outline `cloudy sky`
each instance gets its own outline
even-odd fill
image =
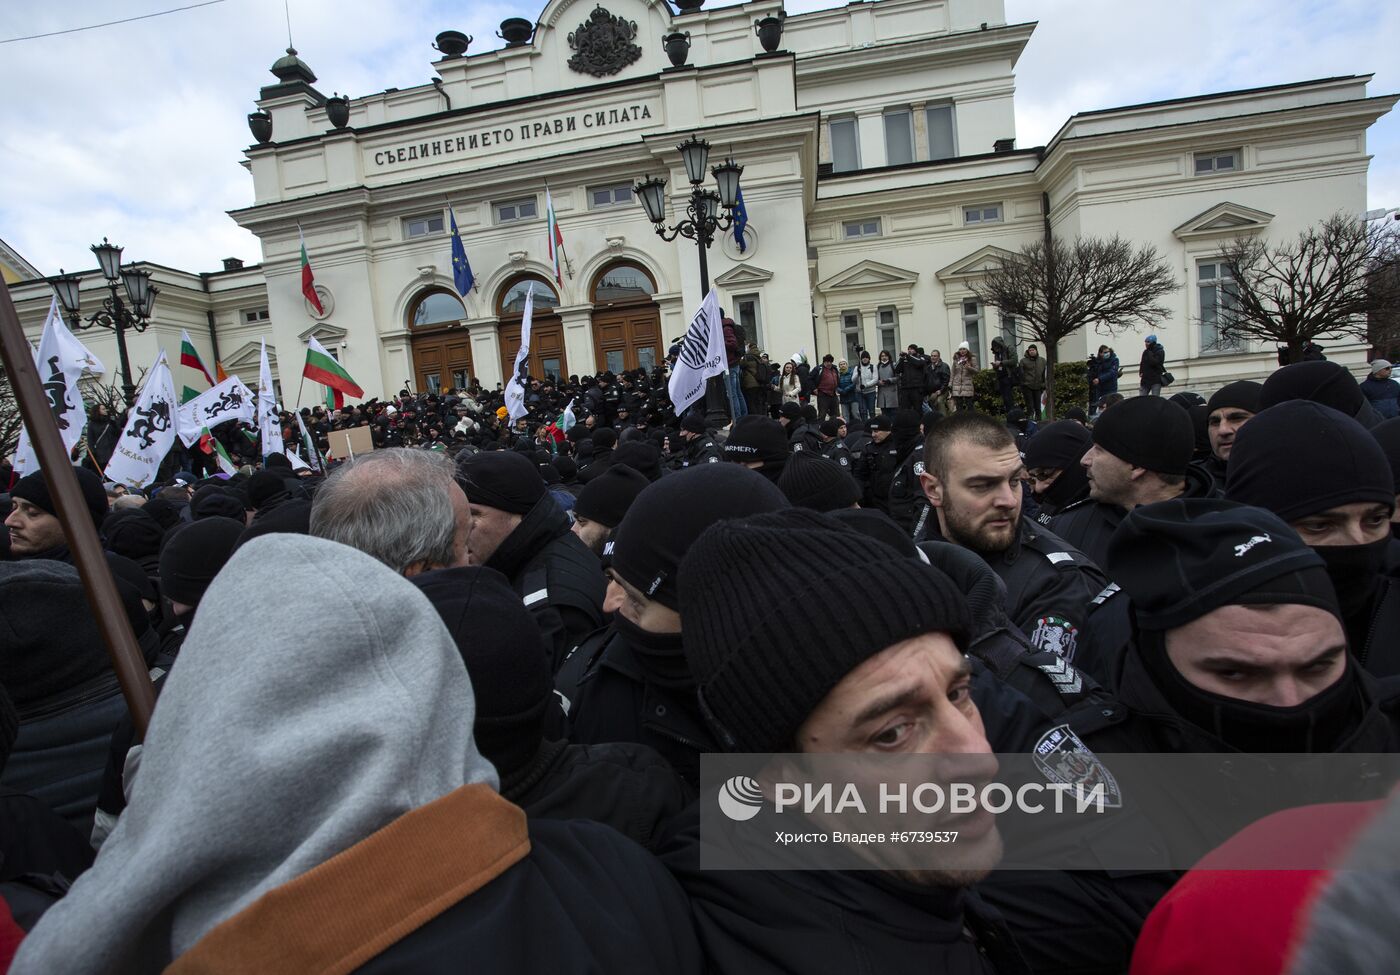
[[[7,44],[6,38],[64,30],[196,3],[202,0],[127,0],[117,4],[82,0],[5,0],[0,35],[0,89],[8,94],[0,132],[0,236],[44,273],[94,266],[87,246],[105,234],[126,247],[126,256],[195,271],[216,269],[225,255],[258,261],[258,243],[223,213],[251,202],[251,179],[238,163],[251,140],[244,118],[287,42],[283,0],[225,0],[147,20]],[[1357,0],[1182,0],[1152,4],[1102,0],[1007,0],[1008,22],[1040,21],[1017,70],[1018,145],[1041,145],[1076,111],[1313,78],[1374,72],[1371,95],[1400,92],[1400,65],[1393,52],[1400,35],[1400,4]],[[474,51],[498,45],[494,30],[504,16],[537,16],[538,9],[494,1],[468,4],[435,0],[290,0],[295,45],[319,76],[318,88],[356,96],[429,81],[432,37],[442,29],[457,28],[475,36]],[[1369,207],[1400,206],[1400,117],[1397,111],[1370,129]],[[791,13],[834,5],[827,0],[788,0]]]

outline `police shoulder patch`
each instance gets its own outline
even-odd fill
[[[1096,790],[1100,790],[1104,808],[1119,808],[1122,804],[1121,792],[1115,778],[1105,765],[1066,724],[1057,726],[1044,734],[1035,744],[1032,754],[1036,765],[1049,781],[1073,786],[1086,801],[1093,801]]]
[[[1068,661],[1072,659],[1077,647],[1078,628],[1065,618],[1057,615],[1047,615],[1039,618],[1029,638],[1031,643],[1037,650],[1052,651]]]

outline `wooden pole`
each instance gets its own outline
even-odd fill
[[[86,592],[88,602],[111,659],[112,666],[130,710],[138,739],[144,739],[155,699],[147,666],[131,627],[100,542],[42,386],[8,289],[0,286],[0,358],[11,382],[24,424],[29,435]]]

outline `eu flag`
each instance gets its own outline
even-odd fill
[[[741,188],[736,192],[736,202],[733,212],[733,229],[735,242],[741,254],[746,251],[746,242],[744,236],[744,231],[748,222],[747,210],[745,206]]]
[[[474,277],[455,220],[455,214],[449,206],[451,233],[451,240],[452,260],[454,283],[461,296],[465,297],[474,287]]]

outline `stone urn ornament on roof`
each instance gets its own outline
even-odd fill
[[[641,48],[634,43],[638,30],[636,22],[626,20],[597,5],[586,20],[567,37],[569,47],[575,52],[567,64],[573,71],[599,77],[615,74],[639,59],[642,53]]]

